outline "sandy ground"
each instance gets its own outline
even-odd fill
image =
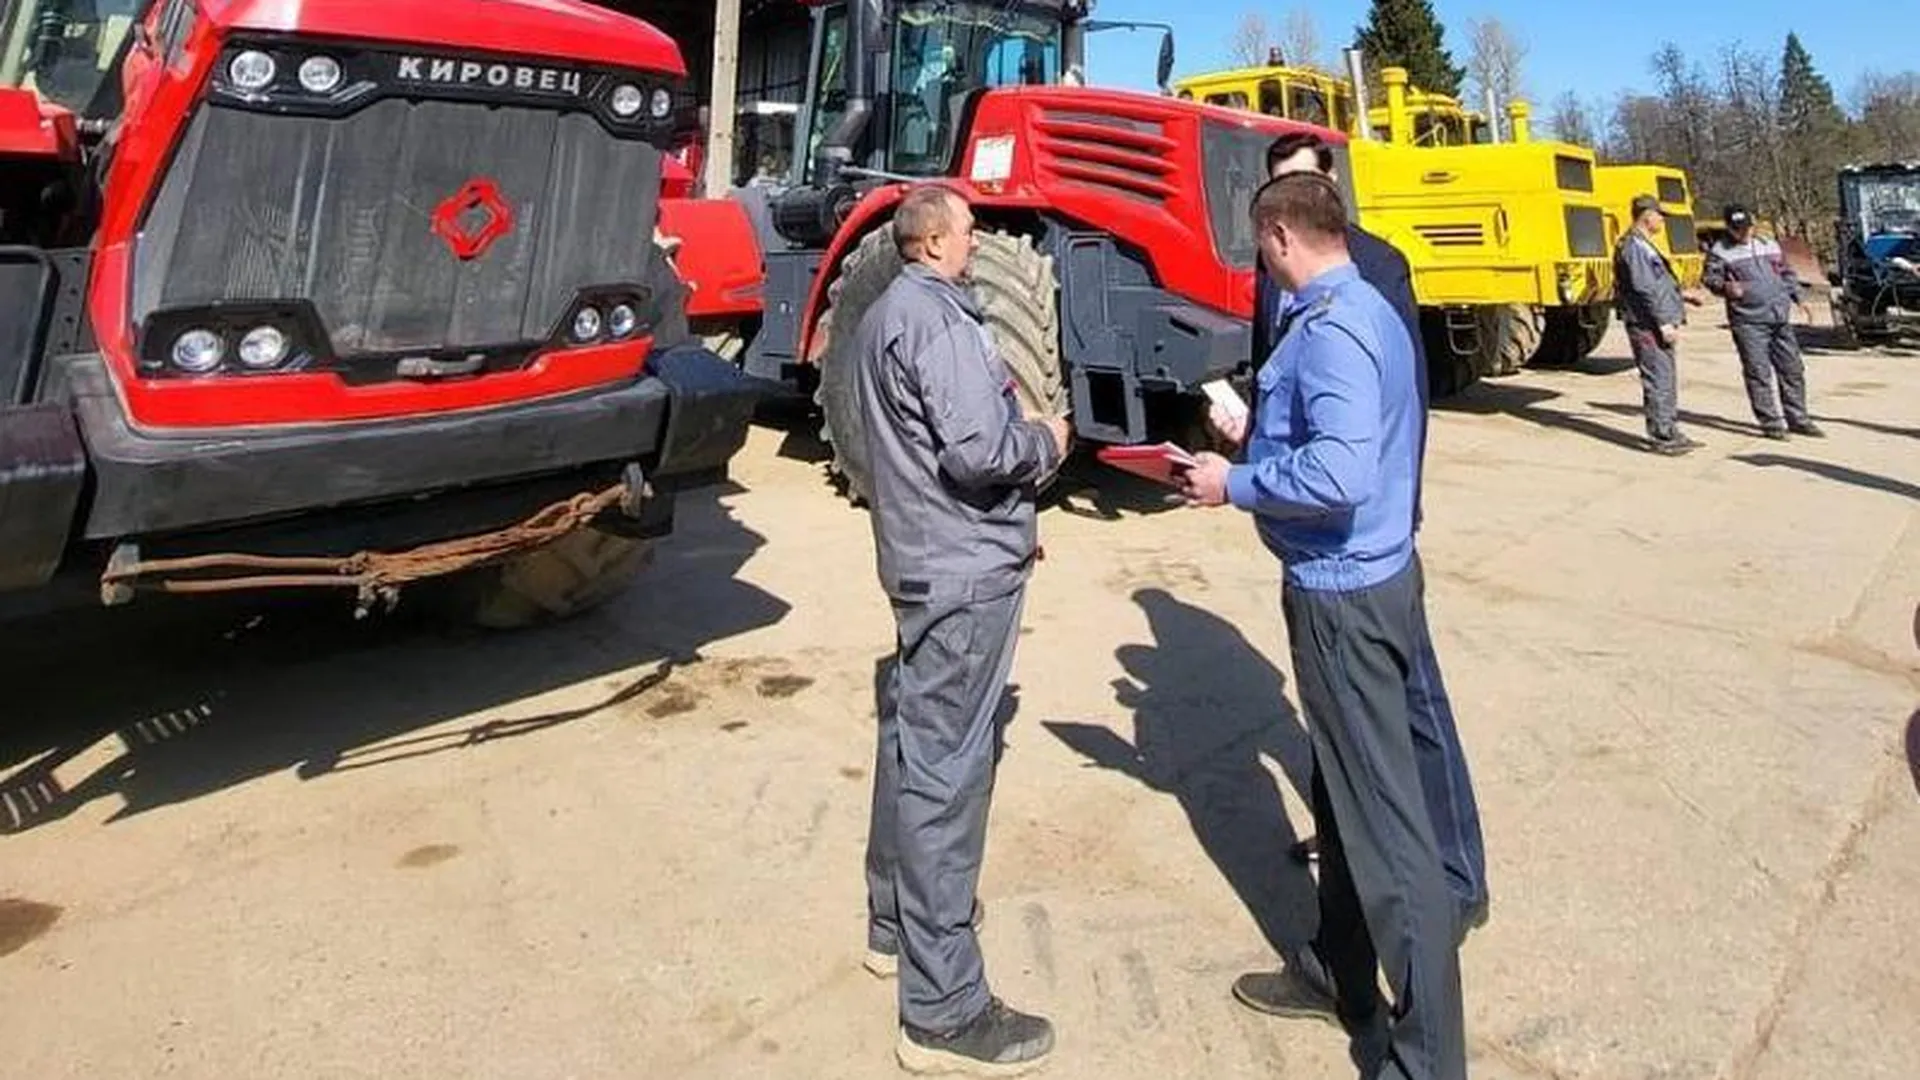
[[[892,1077],[893,990],[859,968],[873,671],[892,631],[873,581],[866,519],[828,493],[805,441],[758,430],[725,493],[693,501],[647,582],[603,613],[537,634],[474,638],[399,619],[356,625],[336,606],[138,608],[0,637],[0,1076],[27,1077],[834,1077]],[[1492,865],[1494,918],[1464,949],[1467,1016],[1476,1078],[1910,1078],[1919,1074],[1920,662],[1914,627],[1920,572],[1920,357],[1834,352],[1810,357],[1816,407],[1832,437],[1778,444],[1754,438],[1725,333],[1702,324],[1685,343],[1683,405],[1705,450],[1675,461],[1636,452],[1638,388],[1616,331],[1587,372],[1533,373],[1479,387],[1435,416],[1424,539],[1432,618],[1479,789]],[[1336,1031],[1247,1014],[1227,994],[1236,974],[1272,963],[1265,934],[1312,920],[1310,886],[1278,855],[1306,819],[1294,786],[1305,752],[1277,610],[1276,568],[1239,514],[1165,509],[1143,488],[1118,483],[1044,515],[1047,558],[1031,589],[985,876],[985,948],[996,991],[1059,1022],[1055,1077],[1350,1076]]]

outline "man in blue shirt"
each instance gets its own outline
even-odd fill
[[[1393,307],[1360,276],[1348,253],[1345,210],[1337,187],[1324,175],[1300,171],[1271,179],[1256,196],[1252,208],[1262,261],[1289,295],[1277,351],[1258,375],[1255,412],[1246,425],[1244,464],[1207,452],[1181,478],[1185,496],[1195,506],[1233,505],[1254,514],[1261,538],[1283,564],[1283,604],[1296,680],[1314,746],[1313,802],[1321,849],[1319,954],[1333,977],[1339,1018],[1351,1036],[1353,1059],[1364,1077],[1456,1079],[1467,1076],[1458,947],[1461,910],[1450,891],[1416,760],[1409,701],[1424,613],[1413,541],[1413,511],[1422,422],[1413,345]],[[1375,981],[1383,969],[1393,1002],[1383,1001]]]
[[[1416,629],[1416,657],[1409,679],[1409,710],[1424,795],[1451,887],[1463,909],[1463,929],[1484,924],[1489,902],[1481,825],[1469,769],[1429,628],[1423,617]],[[1427,371],[1408,262],[1390,243],[1351,222],[1346,230],[1349,257],[1362,280],[1373,286],[1392,306],[1408,332],[1415,359],[1415,387],[1420,396],[1420,450],[1415,463],[1413,512],[1416,535],[1422,522],[1420,494],[1427,426]],[[1236,997],[1250,1007],[1279,1015],[1333,1018],[1332,993],[1312,953],[1297,953],[1288,957],[1292,970],[1275,975],[1248,976],[1236,984]],[[1267,150],[1269,178],[1292,172],[1312,171],[1333,179],[1333,148],[1310,131],[1280,136]],[[1257,370],[1269,361],[1282,323],[1281,310],[1292,298],[1264,268],[1257,269],[1254,366]],[[1295,857],[1309,857],[1313,842],[1310,838],[1295,846]],[[1424,583],[1417,550],[1413,560],[1424,598]]]

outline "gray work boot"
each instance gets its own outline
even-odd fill
[[[898,969],[898,946],[896,941],[891,948],[879,948],[869,945],[863,963],[866,970],[877,978],[885,979],[895,977]],[[977,896],[973,904],[971,924],[977,934],[984,923],[984,906]]]
[[[1655,437],[1648,440],[1648,448],[1653,452],[1667,456],[1680,456],[1699,448],[1703,445],[1683,434],[1675,433],[1664,438]]]
[[[1330,988],[1319,983],[1299,966],[1289,962],[1276,972],[1259,972],[1243,975],[1233,984],[1233,995],[1240,1003],[1258,1012],[1290,1019],[1310,1019],[1340,1026],[1335,999]]]
[[[1053,1050],[1054,1038],[1052,1024],[1042,1017],[1020,1013],[994,997],[976,1018],[951,1033],[933,1033],[903,1023],[895,1054],[903,1069],[919,1074],[959,1072],[983,1077],[1006,1077],[1020,1075],[1040,1066]]]

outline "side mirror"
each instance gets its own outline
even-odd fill
[[[1163,36],[1158,55],[1157,68],[1157,84],[1163,90],[1167,89],[1172,73],[1175,61],[1173,34],[1167,31]]]

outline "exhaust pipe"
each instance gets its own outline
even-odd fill
[[[1501,132],[1500,115],[1497,103],[1497,99],[1494,89],[1490,86],[1485,88],[1484,103],[1492,142],[1497,143],[1501,142]]]
[[[1355,128],[1357,137],[1365,139],[1373,138],[1367,89],[1362,53],[1359,49],[1350,47],[1343,51],[1352,88],[1354,105],[1356,111]]]
[[[846,47],[848,60],[848,96],[845,110],[832,129],[825,134],[818,152],[816,182],[826,188],[839,182],[841,170],[852,163],[855,149],[872,116],[872,70],[880,29],[884,24],[884,0],[852,0],[849,4]]]

